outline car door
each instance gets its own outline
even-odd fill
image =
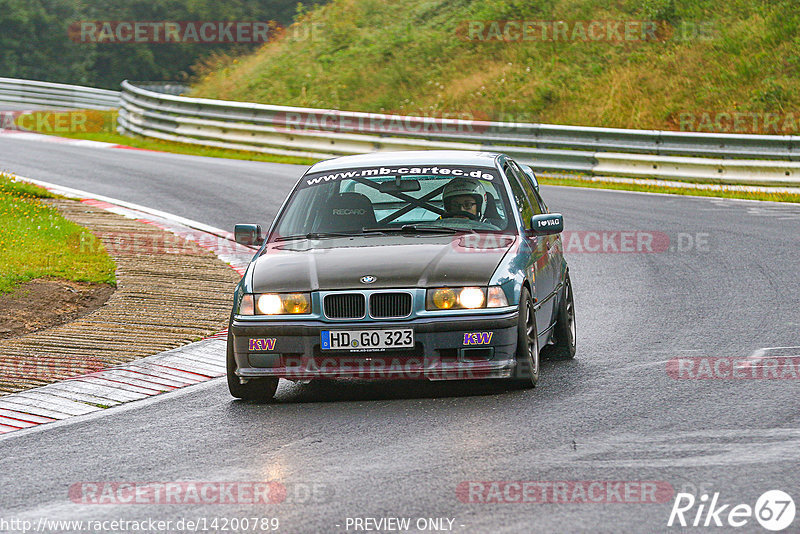
[[[544,243],[548,264],[547,268],[549,281],[551,281],[551,290],[553,293],[543,307],[547,307],[550,311],[551,320],[550,325],[554,324],[557,318],[557,297],[554,293],[560,288],[563,259],[563,249],[560,234],[550,234],[552,235],[540,236],[540,242]],[[522,179],[523,188],[531,201],[532,205],[538,205],[539,213],[550,213],[539,192],[535,178],[520,168],[519,169]]]
[[[504,167],[504,171],[508,179],[526,231],[523,237],[531,252],[526,271],[527,277],[533,284],[533,296],[535,300],[537,330],[541,336],[550,327],[553,311],[552,298],[548,298],[552,292],[554,284],[550,262],[547,251],[545,236],[534,236],[530,234],[530,220],[533,215],[541,213],[541,209],[534,197],[533,201],[525,191],[524,185],[525,179],[520,170],[510,161]]]

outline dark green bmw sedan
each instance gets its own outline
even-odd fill
[[[227,343],[227,380],[233,397],[260,401],[274,397],[280,378],[299,380],[326,378],[426,379],[431,380],[503,378],[531,388],[538,382],[540,350],[564,359],[575,356],[576,327],[572,289],[561,241],[562,215],[548,212],[533,172],[504,154],[460,151],[406,151],[342,157],[314,164],[295,185],[266,235],[258,224],[235,225],[236,242],[260,247],[236,289]]]

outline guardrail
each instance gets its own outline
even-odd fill
[[[54,109],[96,109],[100,110],[118,108],[120,104],[120,92],[74,85],[0,77],[0,103],[12,104],[22,106],[42,106]]]
[[[198,145],[323,159],[340,155],[372,152],[381,150],[458,149],[504,152],[540,171],[665,178],[729,183],[800,184],[800,136],[721,134],[602,128],[390,115],[282,106],[184,97],[188,86],[171,82],[122,82],[122,92],[73,85],[0,77],[0,102],[22,106],[42,106],[54,109],[119,109],[119,132]]]
[[[540,171],[561,171],[645,177],[656,177],[737,183],[800,184],[800,136],[741,135],[619,129],[414,117],[291,107],[185,97],[151,90],[136,83],[124,81],[122,87],[119,127],[121,132],[205,146],[320,158],[382,150],[461,149],[504,152]]]

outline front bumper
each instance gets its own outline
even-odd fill
[[[237,375],[244,382],[252,378],[277,377],[298,380],[321,378],[351,378],[451,380],[510,377],[514,369],[517,340],[518,313],[514,311],[493,315],[429,317],[405,321],[360,322],[286,321],[274,321],[233,320],[230,330]],[[411,327],[414,331],[415,348],[360,352],[321,350],[321,332],[325,330],[363,330]]]

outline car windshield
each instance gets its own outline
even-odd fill
[[[366,235],[395,232],[412,233],[493,232],[514,233],[514,226],[500,175],[495,168],[463,166],[389,166],[355,169],[346,169],[306,175],[290,199],[271,237],[271,241],[304,238],[320,238],[359,234]]]

